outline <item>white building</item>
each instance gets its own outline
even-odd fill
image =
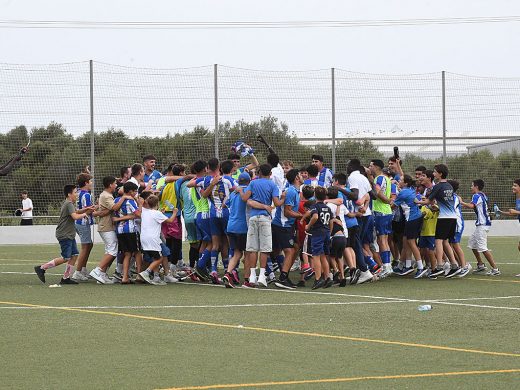
[[[494,142],[469,146],[467,147],[468,153],[471,153],[484,150],[488,150],[490,152],[495,156],[496,156],[503,152],[511,152],[515,150],[520,153],[520,138],[512,139]]]

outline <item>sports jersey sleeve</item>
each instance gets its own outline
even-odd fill
[[[272,185],[270,186],[273,188],[272,193],[273,199],[274,197],[278,197],[280,196],[280,192],[278,187],[275,183],[271,181]]]
[[[436,197],[439,191],[438,188],[438,186],[434,186],[432,189],[432,190],[429,196],[428,197],[429,200],[433,200],[437,198]]]
[[[292,207],[296,206],[297,202],[297,195],[296,191],[290,190],[289,189],[286,193],[286,196],[284,204],[288,206],[292,206]]]
[[[382,188],[383,186],[384,178],[383,176],[379,176],[375,179],[375,183],[376,187],[378,190]]]
[[[395,205],[399,206],[404,203],[405,203],[405,193],[406,192],[402,191],[397,196],[394,202]]]
[[[480,198],[479,194],[474,194],[472,197],[471,203],[475,205],[479,204],[481,201],[481,196]]]

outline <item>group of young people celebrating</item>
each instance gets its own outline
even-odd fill
[[[249,145],[238,141],[225,162],[214,158],[194,162],[189,168],[182,164],[172,163],[162,173],[155,169],[157,159],[152,155],[144,156],[143,161],[121,169],[119,178],[108,176],[103,178],[103,191],[95,204],[92,195],[92,178],[87,171],[77,176],[77,183],[64,186],[65,197],[56,231],[62,256],[35,267],[35,272],[43,283],[47,269],[67,263],[61,284],[74,284],[94,278],[100,284],[124,284],[143,283],[162,285],[188,279],[233,287],[256,288],[273,284],[279,288],[292,289],[312,283],[312,289],[359,284],[383,279],[393,274],[402,277],[412,274],[414,278],[463,278],[472,271],[496,276],[501,274],[487,245],[487,235],[491,225],[488,199],[483,191],[485,184],[481,179],[472,180],[472,199],[465,203],[457,194],[459,182],[448,179],[449,170],[445,164],[437,164],[431,170],[422,166],[416,167],[414,177],[403,172],[399,156],[391,157],[386,164],[381,159],[372,159],[366,167],[356,157],[348,160],[346,173],[334,173],[324,165],[323,155],[313,155],[308,166],[297,169],[290,160],[281,161],[271,146],[265,163],[260,163]],[[464,223],[462,208],[472,209],[475,214],[475,228],[468,243],[478,261],[474,269],[466,259],[460,244]],[[98,232],[105,246],[103,257],[92,271],[87,271],[87,263],[93,246],[92,227],[97,217]],[[503,213],[520,217],[520,179],[516,179],[512,188],[516,196],[516,206]],[[184,238],[190,243],[187,257],[182,245]],[[116,263],[112,277],[108,276],[110,266]],[[76,233],[80,239],[80,251],[76,244]],[[245,157],[251,159],[247,165],[242,162]]]

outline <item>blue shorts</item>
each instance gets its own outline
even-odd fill
[[[79,253],[75,239],[65,239],[63,240],[58,240],[61,248],[61,257],[66,260],[70,260],[73,256],[77,256]]]
[[[330,232],[312,232],[311,241],[312,255],[314,256],[323,255],[321,254],[330,255]]]
[[[214,236],[223,236],[227,234],[227,232],[228,216],[224,215],[221,217],[210,217],[209,222],[210,220],[210,227],[211,235]]]
[[[193,243],[199,241],[199,239],[197,233],[197,229],[195,221],[196,220],[188,221],[185,220],[185,226],[187,234],[187,239],[189,243]]]
[[[77,233],[80,238],[80,243],[83,244],[93,244],[91,232],[92,230],[91,225],[83,225],[75,224],[75,229]]]
[[[369,215],[358,218],[358,222],[360,229],[360,236],[362,244],[371,244],[374,240],[374,233],[373,235],[374,227],[374,220],[373,215]]]
[[[197,235],[198,240],[201,240],[207,242],[211,242],[211,233],[210,222],[209,218],[202,218],[201,214],[198,214],[196,219]]]
[[[384,235],[388,235],[392,233],[392,223],[393,215],[391,214],[386,215],[384,214],[376,213],[378,214],[374,214],[374,223],[376,231],[377,236]]]
[[[455,234],[453,238],[449,239],[449,243],[453,244],[455,243],[459,243],[461,242],[462,232],[455,232]]]
[[[435,236],[420,236],[418,242],[418,247],[421,248],[425,248],[429,250],[434,250],[435,248]]]

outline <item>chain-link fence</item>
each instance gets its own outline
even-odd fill
[[[395,146],[399,146],[406,171],[411,173],[418,164],[431,168],[435,163],[447,161],[452,177],[461,182],[461,194],[468,198],[471,179],[483,178],[491,201],[508,208],[512,203],[511,181],[520,175],[519,141],[520,93],[520,78],[496,78],[467,76],[444,72],[408,75],[385,75],[358,73],[337,69],[306,71],[260,71],[213,65],[192,68],[172,69],[133,68],[87,61],[77,63],[50,65],[0,64],[0,164],[6,161],[30,140],[30,151],[9,175],[0,179],[0,214],[5,217],[21,206],[20,191],[27,190],[33,201],[37,217],[55,215],[61,201],[63,184],[74,183],[76,175],[89,165],[95,176],[95,195],[101,191],[101,178],[109,174],[118,176],[121,167],[140,161],[145,154],[155,154],[160,170],[173,162],[189,164],[200,158],[226,157],[232,144],[240,138],[255,147],[260,160],[265,160],[266,148],[255,139],[259,133],[274,147],[282,160],[292,160],[297,167],[309,164],[312,153],[324,154],[326,165],[343,172],[349,158],[358,157],[366,164],[372,158],[388,158]],[[2,223],[15,223],[15,218],[2,218]],[[42,218],[36,221],[45,224],[50,219]]]

